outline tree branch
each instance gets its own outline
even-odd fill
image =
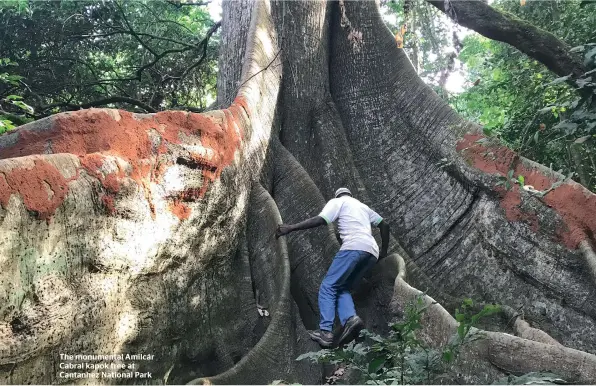
[[[178,8],[179,8],[183,6],[203,6],[207,5],[211,3],[211,1],[197,2],[181,2],[180,0],[174,1],[176,0],[170,0],[166,2],[170,4]]]
[[[569,52],[570,47],[551,33],[541,29],[508,13],[497,10],[480,0],[460,1],[449,1],[449,11],[445,10],[445,0],[426,0],[432,5],[449,16],[457,23],[465,27],[469,28],[490,39],[508,43],[522,52],[544,64],[547,68],[559,76],[563,77],[572,74],[574,78],[583,75],[587,70],[581,61]]]
[[[117,35],[145,36],[156,40],[165,41],[181,45],[186,47],[193,48],[196,46],[191,44],[174,39],[158,36],[152,34],[141,32],[134,32],[130,30],[122,30],[118,29],[113,31],[104,33],[97,34],[77,35],[73,35],[68,37],[68,39],[92,39],[102,37],[107,37]]]
[[[221,25],[221,20],[212,26],[207,33],[206,37],[195,47],[187,47],[179,49],[175,49],[167,50],[155,56],[154,60],[142,66],[136,70],[137,79],[141,79],[141,75],[144,70],[156,64],[160,60],[168,54],[186,52],[195,49],[199,49],[203,45],[206,47],[208,40],[211,36]]]
[[[133,105],[141,108],[150,113],[158,112],[154,108],[143,102],[132,98],[120,96],[113,96],[111,97],[81,104],[61,103],[57,103],[42,107],[42,111],[46,111],[58,107],[63,107],[67,111],[71,111],[88,108],[101,106],[113,103],[125,103]]]
[[[125,23],[130,33],[139,43],[140,44],[152,54],[157,57],[157,53],[143,41],[132,27],[129,22],[124,11],[118,1],[114,2],[120,12]]]
[[[172,79],[180,80],[186,77],[192,70],[200,65],[207,56],[207,52],[208,42],[211,37],[217,30],[221,25],[221,21],[217,21],[207,32],[205,38],[201,41],[197,47],[202,45],[203,49],[202,55],[200,59],[185,70],[183,74],[179,77],[172,77]]]
[[[191,34],[192,34],[196,33],[190,29],[186,26],[176,21],[167,19],[162,19],[159,14],[156,13],[152,7],[150,7],[143,3],[141,3],[144,9],[148,11],[152,16],[156,18],[155,22],[160,23],[166,23],[173,24],[185,30]],[[200,19],[197,21],[203,22],[208,21],[205,19]],[[139,24],[143,24],[140,21]]]

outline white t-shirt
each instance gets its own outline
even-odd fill
[[[376,241],[372,235],[371,228],[371,224],[376,226],[382,221],[382,217],[366,205],[349,195],[345,195],[338,198],[334,198],[327,203],[319,215],[329,224],[338,219],[338,227],[342,243],[340,250],[357,250],[369,252],[378,258],[379,254],[379,249]]]

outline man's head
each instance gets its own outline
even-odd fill
[[[352,196],[352,195],[349,189],[342,187],[343,188],[339,188],[335,193],[335,198],[337,198],[346,195]]]

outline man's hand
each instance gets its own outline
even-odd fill
[[[276,232],[276,238],[283,236],[291,232],[299,230],[303,230],[313,228],[321,225],[325,225],[326,221],[320,216],[317,216],[293,225],[283,224],[278,225]]]
[[[291,232],[292,230],[292,229],[291,225],[281,224],[280,226],[279,224],[276,230],[276,238],[278,238],[287,234]]]

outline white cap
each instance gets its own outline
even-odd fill
[[[349,189],[345,188],[341,187],[343,188],[339,188],[335,193],[335,198],[336,198],[341,194],[348,193],[346,194],[352,195],[352,194]]]

